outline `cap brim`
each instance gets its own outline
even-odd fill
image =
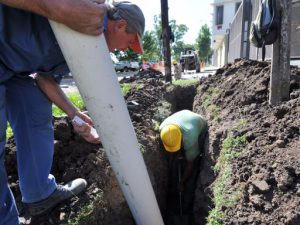
[[[165,150],[169,152],[176,152],[180,150],[181,146],[181,141],[177,141],[179,142],[175,145],[177,146],[171,146],[173,147],[169,146],[168,146],[163,143]]]
[[[139,36],[137,32],[136,34],[135,41],[129,46],[130,48],[131,49],[139,54],[143,54],[143,50],[141,38]]]

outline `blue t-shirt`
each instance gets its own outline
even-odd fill
[[[194,160],[200,153],[199,145],[198,142],[198,138],[200,134],[207,131],[207,123],[205,119],[200,115],[195,113],[188,110],[184,110],[177,112],[172,115],[163,121],[163,122],[160,126],[160,130],[162,130],[164,126],[171,124],[175,124],[175,125],[179,126],[180,129],[182,134],[182,142],[186,159],[190,161]]]
[[[69,69],[47,19],[41,16],[21,10],[13,8],[0,4],[0,83],[8,79],[15,74],[26,76],[33,73],[37,72],[43,75],[61,74],[62,75],[68,73]]]

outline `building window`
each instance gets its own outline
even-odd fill
[[[224,7],[223,5],[221,6],[217,6],[216,9],[216,25],[222,25],[223,23],[223,15]]]
[[[237,12],[241,4],[241,2],[237,2],[235,5],[235,12]]]

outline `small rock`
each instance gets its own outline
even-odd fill
[[[270,187],[267,182],[263,180],[264,181],[256,180],[251,183],[259,190],[259,191],[263,193],[269,191],[270,189]]]
[[[66,213],[65,212],[61,212],[59,217],[60,217],[61,222],[62,221],[66,219]]]
[[[286,147],[285,146],[285,142],[282,140],[277,140],[275,143],[277,147],[282,148]]]

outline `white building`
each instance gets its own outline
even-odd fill
[[[212,36],[212,47],[214,51],[212,62],[213,65],[219,67],[223,66],[225,63],[225,51],[226,51],[225,47],[225,43],[224,41],[227,29],[229,29],[230,24],[233,20],[236,13],[242,1],[240,0],[213,0],[212,7],[213,5],[213,13]]]

